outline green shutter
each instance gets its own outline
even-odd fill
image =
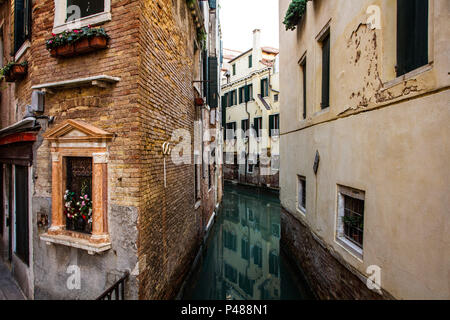
[[[248,102],[249,100],[249,85],[247,85],[244,87],[245,95],[245,102]]]
[[[14,52],[16,53],[20,48],[25,41],[24,22],[25,24],[24,17],[24,7],[25,3],[23,2],[26,0],[15,0],[14,5]]]
[[[216,9],[216,0],[209,0],[209,5],[210,9]]]
[[[269,137],[273,136],[272,135],[272,130],[274,129],[274,125],[275,117],[274,115],[269,115]]]
[[[203,72],[203,81],[204,79],[203,86],[203,95],[206,96],[207,101],[207,105],[209,103],[208,98],[208,81],[207,83],[208,77],[208,58],[207,51],[205,50],[203,50],[202,54]]]
[[[249,59],[249,68],[252,68],[252,64],[253,58],[251,54],[248,59]]]
[[[328,34],[323,41],[322,56],[322,99],[321,108],[323,109],[329,107],[329,103],[330,77],[330,35]]]

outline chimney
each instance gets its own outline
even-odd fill
[[[253,50],[261,48],[260,47],[260,41],[261,31],[260,29],[257,29],[253,30]]]

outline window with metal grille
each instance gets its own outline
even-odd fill
[[[80,18],[88,17],[89,16],[100,13],[104,12],[105,8],[105,1],[103,0],[67,0],[67,18],[68,18],[72,15],[74,11],[72,10],[71,6],[77,6],[80,10],[81,16]]]
[[[298,176],[298,209],[304,213],[306,213],[306,178],[302,176]]]
[[[278,102],[279,100],[279,94],[275,94],[274,97],[274,102]]]
[[[92,229],[92,162],[93,162],[91,157],[65,157],[66,167],[66,183],[65,204],[66,229],[69,230],[85,233],[91,233]]]
[[[397,0],[397,76],[403,75],[428,63],[428,30],[429,0]]]
[[[31,38],[31,11],[32,13],[31,6],[31,0],[15,0],[14,5],[14,52],[17,53],[22,46],[26,40]]]
[[[351,196],[344,195],[344,214],[343,218],[344,230],[344,236],[349,240],[355,244],[362,248],[363,242],[364,215],[364,201],[362,200],[350,197]]]

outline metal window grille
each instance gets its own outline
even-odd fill
[[[343,218],[344,228],[344,237],[356,245],[362,248],[363,244],[364,213],[364,200],[357,199],[344,194],[344,214]]]

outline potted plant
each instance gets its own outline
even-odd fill
[[[25,61],[20,63],[12,62],[9,63],[1,69],[0,68],[0,73],[2,77],[4,77],[7,82],[13,82],[17,80],[23,79],[26,76],[27,72],[28,63],[29,62]]]
[[[204,101],[203,98],[199,97],[195,98],[195,106],[202,106],[204,105]]]
[[[58,35],[52,33],[52,38],[46,41],[46,47],[52,56],[57,57],[69,57],[78,54],[82,54],[105,48],[107,47],[109,36],[103,28],[93,28],[89,25],[80,29],[75,29],[71,31],[65,31]]]

